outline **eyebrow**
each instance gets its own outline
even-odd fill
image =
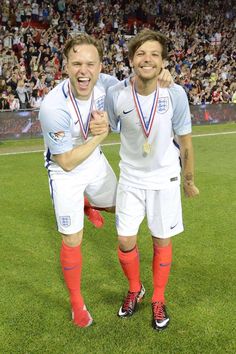
[[[72,64],[83,64],[83,62],[82,62],[78,60],[71,61]],[[91,61],[85,61],[84,63],[87,64],[94,64],[98,61],[94,61],[90,60]]]
[[[147,51],[140,49],[139,49],[135,52],[137,53],[141,53],[139,52],[143,53],[147,52]],[[161,51],[158,50],[154,50],[150,52],[152,53],[150,54],[155,53],[161,54]]]

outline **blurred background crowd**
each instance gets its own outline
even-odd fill
[[[129,76],[131,71],[128,60],[127,41],[141,29],[146,27],[160,31],[168,37],[169,56],[166,66],[170,71],[176,83],[184,87],[189,99],[190,104],[196,105],[203,104],[236,103],[236,2],[232,0],[213,0],[209,1],[199,0],[109,0],[99,1],[77,0],[1,0],[0,23],[0,110],[8,109],[13,110],[32,108],[37,110],[45,95],[58,83],[67,76],[64,70],[63,50],[66,40],[70,37],[83,32],[89,33],[102,40],[104,47],[103,72],[113,75],[121,80]]]

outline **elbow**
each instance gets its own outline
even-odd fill
[[[73,168],[72,168],[65,166],[60,166],[64,171],[65,172],[71,172]]]
[[[62,162],[58,164],[60,165],[59,166],[66,172],[71,172],[74,168],[75,167],[70,164],[71,163],[65,162],[64,163]]]
[[[53,159],[55,163],[63,169],[63,171],[67,172],[71,172],[75,167],[71,162],[69,157],[68,159],[68,154],[63,154],[61,155],[53,155]]]

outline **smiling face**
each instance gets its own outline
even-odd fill
[[[148,40],[139,47],[136,50],[132,59],[130,59],[130,63],[133,68],[136,75],[137,80],[147,83],[157,83],[157,78],[163,66],[162,49],[162,45],[158,41]]]
[[[87,100],[90,96],[98,78],[100,71],[101,73],[102,66],[97,48],[91,44],[79,44],[81,45],[76,45],[70,49],[67,59],[66,68],[71,83],[72,91],[76,98],[83,100]]]

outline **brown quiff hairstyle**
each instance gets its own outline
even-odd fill
[[[82,35],[78,35],[72,38],[67,41],[64,50],[64,54],[67,59],[68,59],[68,56],[71,49],[76,53],[75,46],[86,44],[84,45],[91,45],[95,46],[97,50],[99,55],[100,61],[102,61],[103,57],[103,46],[100,40],[96,39],[93,37],[87,34],[80,34]]]
[[[160,43],[162,47],[162,59],[166,59],[168,54],[167,47],[167,39],[164,35],[159,32],[154,31],[149,29],[145,29],[141,31],[129,41],[128,46],[128,51],[129,59],[131,59],[132,60],[138,48],[146,42],[149,41],[156,41]]]

